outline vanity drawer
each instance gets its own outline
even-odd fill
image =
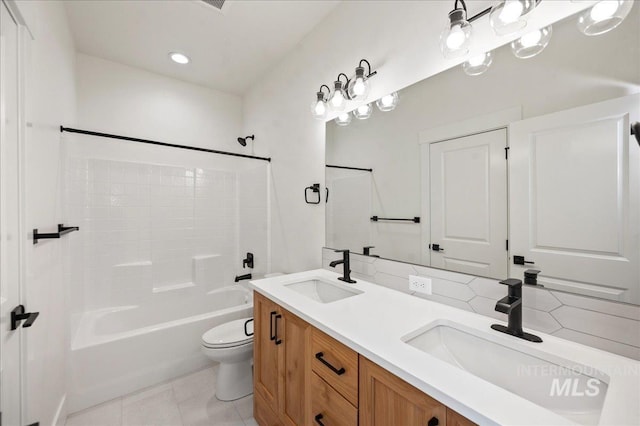
[[[322,379],[316,373],[312,373],[311,384],[311,424],[315,426],[323,425],[330,426],[358,426],[358,410],[348,401]]]
[[[353,406],[358,407],[358,353],[322,332],[313,327],[311,343],[312,370],[316,373],[350,402]]]

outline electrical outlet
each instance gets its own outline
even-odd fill
[[[409,275],[409,290],[414,291],[421,293],[428,294],[432,294],[432,279],[418,276]]]

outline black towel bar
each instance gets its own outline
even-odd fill
[[[383,221],[409,221],[415,223],[420,223],[420,217],[406,218],[384,218],[376,216],[372,216],[370,219],[374,222]]]
[[[62,236],[75,231],[79,231],[81,228],[73,226],[71,227],[66,227],[62,224],[58,224],[58,232],[54,233],[39,233],[37,228],[33,230],[33,244],[37,244],[41,239],[58,239]]]

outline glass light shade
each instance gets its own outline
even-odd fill
[[[324,99],[324,94],[321,92],[317,92],[317,99],[311,103],[310,107],[313,117],[319,120],[323,120],[326,118],[328,111],[328,107],[326,102]]]
[[[526,20],[522,18],[536,8],[537,3],[536,0],[504,0],[492,7],[490,14],[490,23],[494,31],[498,35],[507,35],[522,30],[527,24]]]
[[[384,96],[376,101],[376,104],[379,110],[385,112],[395,109],[398,103],[399,97],[397,92],[394,92]]]
[[[445,58],[454,58],[462,56],[468,53],[468,47],[470,43],[470,39],[472,34],[472,27],[466,19],[466,13],[461,9],[456,9],[449,13],[449,18],[450,22],[443,30],[440,35],[440,48],[442,53]]]
[[[348,95],[350,99],[360,101],[366,99],[368,95],[370,90],[370,86],[369,82],[367,78],[364,74],[364,67],[356,67],[356,76],[349,82],[348,87]]]
[[[487,71],[492,63],[493,58],[491,52],[486,52],[481,54],[470,57],[467,61],[464,62],[462,66],[464,71],[467,75],[474,76],[480,75]]]
[[[603,34],[614,29],[626,18],[633,6],[633,0],[604,0],[598,2],[593,6],[580,14],[577,25],[580,31],[586,35],[591,36]]]
[[[511,49],[515,56],[522,59],[530,58],[539,54],[546,48],[550,41],[552,34],[552,26],[548,26],[537,30],[535,30],[525,34],[511,43]]]
[[[328,102],[330,106],[333,111],[340,112],[344,111],[346,104],[346,95],[342,86],[342,81],[334,81],[334,90],[330,97]]]
[[[373,109],[371,105],[372,104],[365,104],[358,107],[353,111],[353,115],[357,118],[363,120],[367,119],[371,116],[372,110]]]
[[[350,124],[352,120],[352,115],[349,113],[342,113],[335,118],[335,123],[340,126],[346,126]]]

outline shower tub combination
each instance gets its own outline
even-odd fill
[[[75,412],[134,391],[192,372],[210,365],[211,361],[201,352],[201,334],[214,327],[228,321],[253,316],[252,292],[243,285],[236,284],[211,291],[202,296],[194,298],[195,287],[180,288],[157,295],[150,303],[140,306],[122,306],[85,312],[73,318],[72,342],[70,357],[71,370],[70,391],[68,398],[68,412]]]

